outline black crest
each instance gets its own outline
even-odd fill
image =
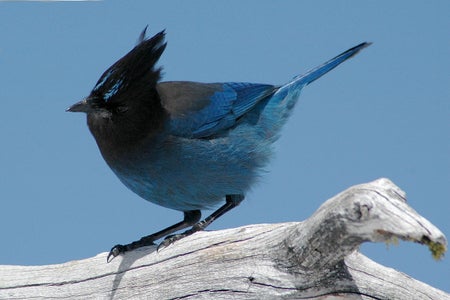
[[[107,106],[122,103],[126,101],[138,101],[143,97],[153,94],[155,87],[161,76],[161,68],[155,68],[155,65],[162,54],[166,46],[165,40],[165,32],[161,31],[149,39],[145,39],[145,33],[147,28],[145,28],[139,37],[138,43],[133,49],[104,72],[91,92],[91,96],[102,104]]]

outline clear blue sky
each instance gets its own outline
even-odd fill
[[[87,95],[104,70],[133,47],[141,30],[148,24],[149,35],[166,28],[168,45],[161,61],[165,71],[165,80],[188,80],[209,82],[240,81],[280,84],[363,41],[375,43],[354,58],[306,88],[292,118],[284,129],[268,173],[240,207],[226,215],[210,227],[214,230],[252,224],[303,220],[312,214],[323,201],[352,185],[387,176],[406,191],[411,206],[450,236],[450,31],[450,1],[205,1],[122,1],[80,2],[0,2],[0,92],[1,106],[0,129],[1,142],[0,153],[0,264],[19,264],[28,265],[57,263],[89,257],[109,250],[114,244],[130,242],[180,220],[181,214],[144,201],[124,187],[105,164],[88,129],[83,115],[66,113],[65,108]],[[436,287],[450,291],[450,257],[435,263],[426,247],[402,242],[388,248],[383,244],[365,244],[361,251],[376,261],[404,272]]]

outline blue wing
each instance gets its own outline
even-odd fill
[[[162,104],[169,113],[168,130],[174,135],[192,138],[204,138],[222,134],[234,126],[239,118],[249,111],[258,103],[263,99],[272,94],[276,89],[273,85],[246,83],[217,83],[207,84],[191,82],[163,82],[158,85],[158,91],[161,97]]]

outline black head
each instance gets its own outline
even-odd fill
[[[72,112],[83,112],[87,114],[89,127],[100,147],[103,142],[124,143],[129,142],[131,138],[136,140],[145,136],[160,127],[164,116],[164,111],[161,106],[160,99],[156,90],[156,85],[161,77],[161,68],[154,68],[166,46],[164,30],[149,39],[145,39],[146,27],[139,37],[138,45],[104,72],[94,87],[89,96],[66,110]]]

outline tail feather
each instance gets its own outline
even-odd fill
[[[301,75],[295,77],[293,80],[286,84],[279,87],[277,91],[270,97],[264,107],[259,124],[266,137],[272,141],[278,138],[279,131],[286,121],[291,113],[298,99],[303,87],[314,81],[333,69],[343,62],[355,55],[360,51],[372,43],[362,43],[354,47],[333,58],[325,63]]]
[[[303,86],[307,85],[324,75],[348,59],[354,56],[360,51],[365,48],[371,45],[373,43],[364,42],[344,52],[333,58],[321,65],[315,68],[310,70],[304,74],[295,77],[293,81],[296,85]]]

